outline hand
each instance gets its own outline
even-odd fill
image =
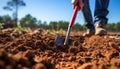
[[[77,4],[81,10],[82,9],[84,5],[83,0],[72,0],[72,4],[74,9]]]

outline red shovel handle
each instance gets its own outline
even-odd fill
[[[71,19],[69,25],[71,28],[73,26],[78,12],[80,8],[78,7],[80,6],[75,6],[75,8]]]

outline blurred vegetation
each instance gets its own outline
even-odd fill
[[[11,19],[13,18],[8,15],[3,15],[5,16],[0,16],[0,23],[4,24],[2,25],[4,29],[5,28],[12,28],[16,26],[16,24],[15,24],[13,19]]]
[[[18,12],[20,7],[25,6],[26,6],[26,3],[22,0],[9,0],[6,5],[5,7],[4,5],[3,9],[10,11],[13,11],[13,17],[16,24],[17,24],[18,20]]]
[[[55,31],[53,30],[58,31],[65,30],[66,32],[69,22],[65,21],[52,21],[48,23],[46,21],[42,22],[41,20],[37,20],[36,18],[29,14],[26,15],[26,16],[20,19],[19,24],[17,24],[17,28],[19,29],[27,27],[27,28],[30,27],[32,29],[38,28],[42,28],[46,30],[52,30]],[[0,22],[1,28],[9,28],[16,27],[14,23],[14,19],[13,19],[8,15],[3,15],[5,16],[0,16]],[[108,31],[115,32],[120,32],[120,22],[116,22],[118,23],[108,23],[107,26],[106,25]],[[86,29],[84,25],[82,25],[79,23],[75,23],[74,27],[73,25],[73,30],[76,31],[85,31],[85,29]]]
[[[51,32],[51,31],[55,33],[59,32],[57,31],[62,31],[64,33],[63,31],[66,31],[68,26],[69,22],[65,21],[52,21],[48,23],[46,21],[42,22],[41,20],[36,20],[38,19],[32,16],[33,15],[28,14],[19,20],[18,19],[18,14],[19,8],[23,6],[23,7],[26,6],[26,2],[25,4],[24,0],[10,0],[5,4],[7,5],[2,8],[9,11],[13,11],[13,17],[12,17],[8,15],[0,16],[0,26],[1,30],[3,28],[11,28],[16,27],[18,31],[19,30],[22,30],[24,28],[29,28],[25,30],[29,30],[30,31],[29,27],[30,28],[33,29],[38,28],[42,28],[46,30],[48,31],[46,32]],[[115,32],[120,32],[120,22],[116,22],[118,23],[108,23],[107,26],[106,25],[108,31]],[[80,24],[81,23],[75,23],[74,27],[73,25],[73,30],[76,31],[84,31],[86,30],[85,26]]]
[[[108,31],[115,32],[120,32],[120,22],[116,22],[118,23],[108,23],[107,26]]]
[[[37,21],[37,20],[34,16],[33,18],[30,14],[26,15],[25,17],[21,18],[20,23],[22,27],[28,27],[33,28],[37,27],[37,23],[36,25]]]

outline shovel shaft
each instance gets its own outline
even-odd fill
[[[75,6],[75,8],[71,19],[69,25],[71,28],[73,26],[78,12],[79,8],[79,6]]]
[[[69,24],[66,36],[64,43],[65,46],[67,44],[70,33],[71,30],[73,26],[78,12],[79,8],[79,6],[75,6],[75,8],[71,19]]]
[[[68,28],[68,30],[66,36],[64,43],[64,45],[66,45],[68,41],[69,36],[71,29],[70,25]]]

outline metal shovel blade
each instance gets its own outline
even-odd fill
[[[63,46],[64,44],[64,42],[65,38],[61,36],[57,36],[55,39],[55,43],[54,41],[55,44],[53,45],[58,46]]]
[[[55,44],[53,45],[58,46],[66,46],[64,45],[65,39],[65,37],[61,36],[57,36],[55,39]],[[73,40],[69,39],[68,40],[68,41],[66,45],[71,46],[73,42]]]

